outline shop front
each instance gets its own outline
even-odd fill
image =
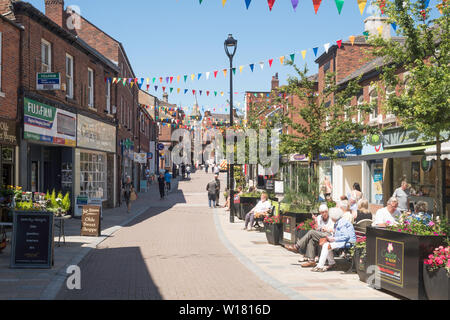
[[[17,180],[16,172],[18,172],[18,167],[14,165],[17,163],[16,157],[18,140],[16,130],[16,123],[14,120],[0,119],[0,167],[1,187],[5,187],[11,185],[15,185]]]
[[[77,133],[77,147],[75,153],[75,184],[75,189],[76,203],[81,203],[86,200],[88,203],[97,202],[102,203],[104,207],[114,207],[117,202],[115,188],[117,182],[116,167],[116,127],[80,114],[78,114]]]
[[[76,114],[60,108],[25,97],[24,100],[24,114],[23,143],[21,143],[21,160],[20,164],[21,184],[25,189],[34,192],[61,191],[64,195],[67,191],[73,196],[73,162],[74,148],[76,145]]]

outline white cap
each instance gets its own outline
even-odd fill
[[[329,211],[328,210],[327,204],[323,203],[319,206],[319,212],[325,211]]]

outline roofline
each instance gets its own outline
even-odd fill
[[[90,54],[99,60],[103,64],[111,69],[116,72],[119,72],[119,68],[114,64],[107,58],[91,47],[80,38],[72,34],[57,24],[39,10],[29,3],[20,1],[13,3],[15,13],[19,13],[22,12],[26,14],[31,18],[36,20],[39,23],[46,27],[51,31],[55,33],[62,38],[66,40],[71,42],[72,44],[76,43],[80,49],[85,51],[85,53]]]
[[[6,17],[1,14],[0,13],[0,18],[6,22],[17,28],[22,31],[25,30],[25,27]]]

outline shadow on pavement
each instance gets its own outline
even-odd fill
[[[146,264],[139,247],[125,247],[121,248],[109,248],[93,250],[87,255],[79,265],[81,273],[81,289],[77,289],[69,290],[65,284],[56,297],[57,300],[83,300],[87,299],[104,300],[127,300],[131,299],[136,300],[162,300],[159,290],[148,271],[149,267]]]

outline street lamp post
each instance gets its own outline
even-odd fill
[[[230,33],[224,43],[225,51],[230,61],[230,68],[229,72],[230,76],[230,128],[234,126],[233,111],[233,74],[232,70],[233,68],[232,61],[237,49],[237,40],[234,39]],[[230,206],[230,223],[234,223],[234,163],[234,158],[228,166],[228,177],[227,177],[230,200],[229,204]]]

